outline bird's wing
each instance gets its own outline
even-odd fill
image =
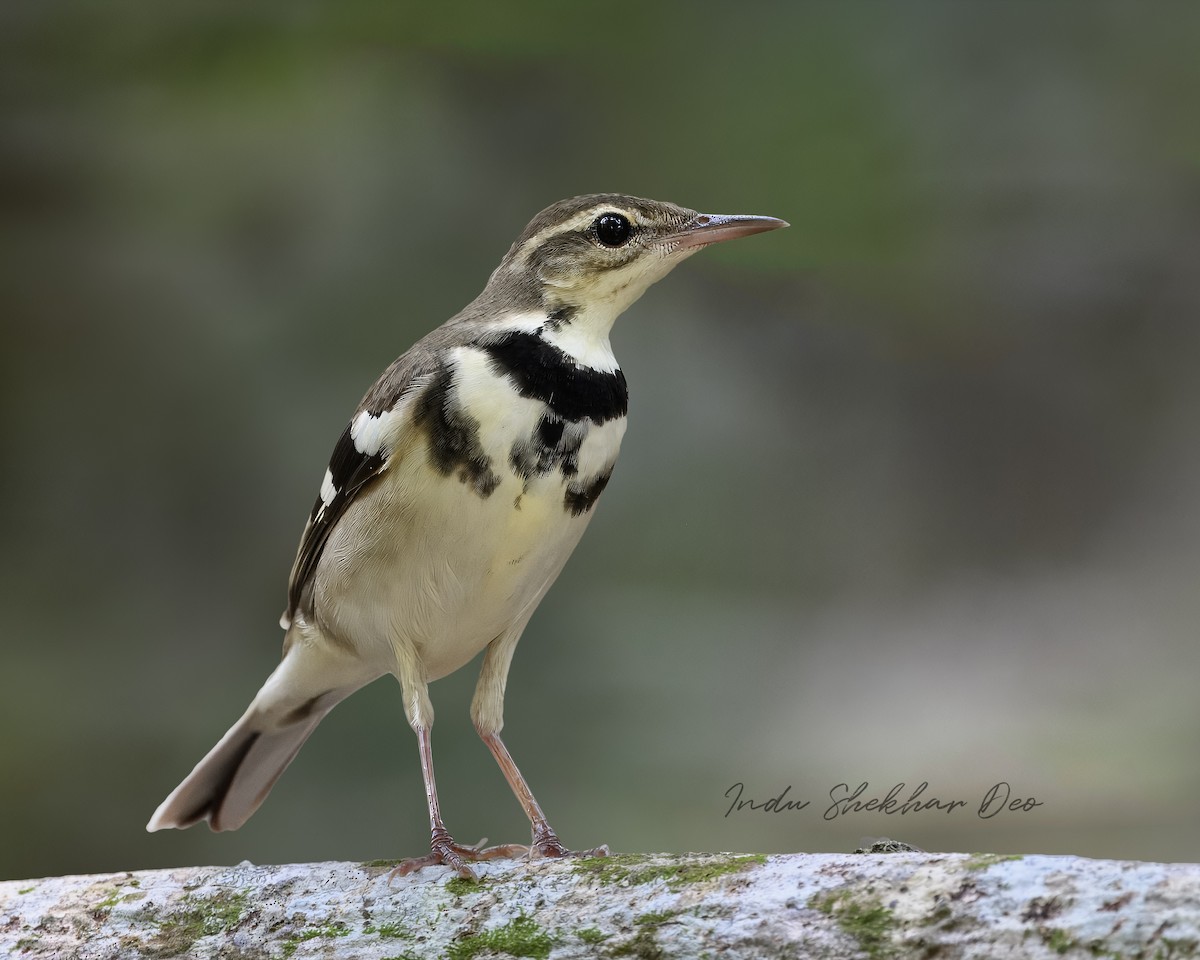
[[[419,344],[390,366],[368,392],[336,443],[319,494],[304,530],[289,580],[287,609],[280,623],[286,629],[303,603],[307,589],[331,533],[355,498],[393,464],[394,457],[407,447],[403,440],[414,429],[411,414],[414,398],[421,394],[423,387],[439,369],[438,355]]]

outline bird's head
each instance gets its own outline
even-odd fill
[[[785,221],[765,216],[707,215],[669,203],[616,194],[591,194],[557,202],[534,217],[510,249],[493,275],[492,283],[516,283],[535,288],[548,309],[561,309],[616,317],[676,265],[701,248],[717,242],[787,226]]]

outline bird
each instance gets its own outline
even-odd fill
[[[628,388],[609,341],[615,319],[680,262],[710,244],[789,226],[786,221],[764,216],[703,214],[674,204],[611,192],[562,199],[537,214],[520,233],[475,300],[396,359],[370,387],[337,440],[299,544],[289,579],[282,658],[239,720],[158,807],[146,827],[150,832],[207,821],[213,831],[237,829],[255,812],[317,725],[341,700],[383,675],[399,680],[406,719],[415,732],[429,815],[430,853],[401,862],[399,874],[438,863],[474,880],[473,862],[523,855],[532,858],[608,854],[607,846],[572,852],[559,840],[500,736],[507,676],[517,643],[535,610],[576,547],[611,477],[626,426]],[[460,669],[482,652],[482,664],[471,707],[472,721],[530,821],[531,844],[469,845],[454,841],[442,818],[433,767],[431,682]]]

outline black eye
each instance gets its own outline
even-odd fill
[[[595,234],[600,243],[606,246],[615,248],[624,245],[631,237],[633,230],[631,223],[626,217],[618,213],[603,213],[594,223]]]

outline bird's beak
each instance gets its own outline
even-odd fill
[[[681,229],[667,238],[671,251],[693,251],[714,243],[790,226],[788,222],[774,217],[746,215],[714,215],[700,214],[683,225]]]

